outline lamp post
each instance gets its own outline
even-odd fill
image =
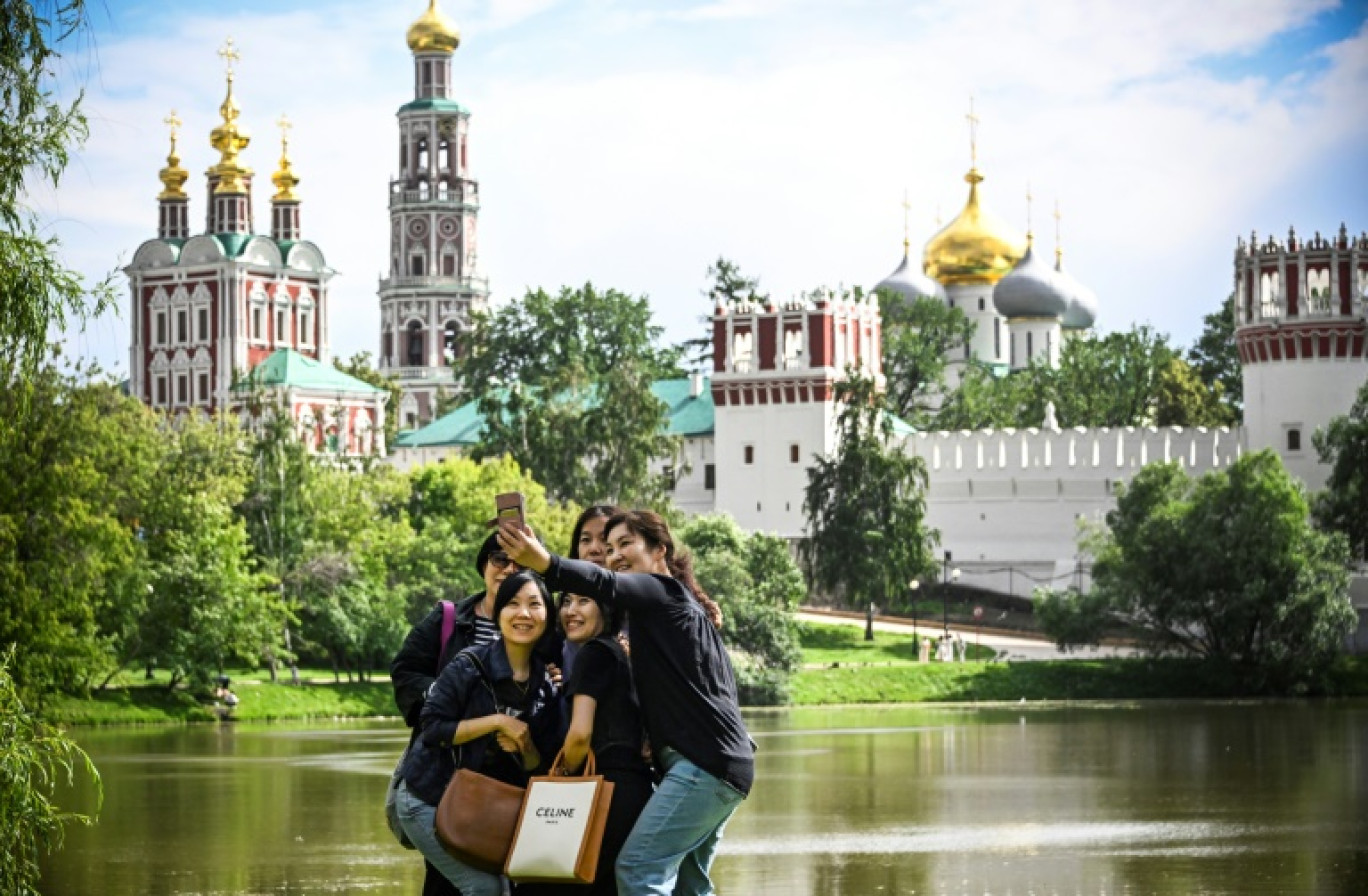
[[[875,611],[875,604],[871,601],[868,605],[866,615],[865,641],[874,641],[873,622]]]
[[[916,602],[920,585],[919,580],[914,578],[909,583],[909,588],[911,592],[910,600],[914,640],[917,636],[917,606]]]
[[[942,595],[943,607],[943,628],[944,634],[948,635],[948,599],[949,587],[952,582],[957,583],[961,574],[958,568],[951,569],[952,553],[948,550],[944,552],[943,569]]]

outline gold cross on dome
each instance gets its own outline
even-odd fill
[[[976,145],[977,127],[981,120],[974,114],[974,99],[972,94],[969,99],[969,112],[966,116],[970,129],[971,167],[976,167],[977,156],[976,155]]]
[[[173,140],[177,137],[179,130],[183,123],[177,114],[175,109],[172,109],[168,117],[163,120],[165,124],[169,126],[171,134]]]
[[[904,248],[908,248],[910,240],[909,221],[910,204],[908,198],[908,192],[905,187],[903,199],[901,204],[903,209],[904,217]]]
[[[1028,236],[1032,231],[1032,211],[1033,193],[1032,195],[1029,179],[1026,186],[1026,192],[1027,228]]]
[[[233,65],[240,60],[240,55],[235,47],[233,39],[230,35],[226,40],[224,47],[217,51],[217,55],[225,60],[227,74],[230,79],[234,71]]]
[[[283,113],[276,123],[281,132],[282,147],[288,147],[288,132],[292,129],[293,125]]]

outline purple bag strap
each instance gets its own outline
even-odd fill
[[[444,599],[441,603],[443,613],[441,631],[441,638],[438,659],[438,670],[440,674],[443,659],[446,653],[448,644],[454,631],[455,619],[455,604]]]

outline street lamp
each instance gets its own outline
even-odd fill
[[[911,610],[914,640],[917,635],[917,606],[916,602],[920,585],[919,579],[914,578],[909,582]]]
[[[944,633],[948,636],[948,600],[949,584],[958,582],[961,571],[957,568],[951,569],[952,553],[948,550],[944,552],[942,597],[943,605],[943,625]]]

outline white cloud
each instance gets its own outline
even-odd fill
[[[584,280],[649,295],[671,338],[692,336],[705,305],[699,296],[706,264],[722,253],[781,295],[837,282],[871,284],[896,264],[902,236],[901,191],[912,194],[914,251],[931,233],[937,205],[948,221],[964,203],[967,97],[977,94],[985,200],[999,215],[1024,227],[1024,184],[1035,186],[1037,238],[1051,246],[1048,207],[1060,198],[1069,269],[1099,291],[1105,327],[1149,320],[1187,342],[1228,289],[1234,236],[1255,227],[1330,228],[1339,222],[1301,221],[1302,212],[1342,197],[1343,218],[1368,219],[1363,171],[1336,171],[1315,197],[1287,192],[1286,185],[1366,135],[1360,102],[1368,82],[1366,32],[1323,50],[1320,72],[1226,81],[1210,74],[1210,59],[1265,52],[1280,33],[1308,22],[1325,3],[1053,3],[827,5],[720,0],[648,16],[635,6],[510,0],[452,9],[466,36],[453,66],[458,97],[473,110],[471,161],[483,195],[480,259],[499,296]],[[74,263],[91,272],[106,270],[155,231],[156,172],[165,157],[164,115],[174,105],[186,122],[182,154],[192,174],[192,222],[203,221],[203,171],[215,158],[206,141],[222,97],[222,74],[214,51],[231,32],[243,49],[237,95],[255,139],[246,158],[255,169],[257,226],[264,228],[278,143],[271,123],[284,110],[296,122],[291,144],[304,198],[304,229],[343,274],[334,283],[334,351],[340,355],[377,348],[375,280],[386,264],[386,186],[397,151],[393,112],[411,93],[411,69],[402,34],[421,8],[362,6],[247,16],[172,16],[167,34],[102,37],[92,140],[58,196],[44,198],[45,210],[71,223],[60,226]],[[88,349],[122,362],[128,337],[101,323]]]

